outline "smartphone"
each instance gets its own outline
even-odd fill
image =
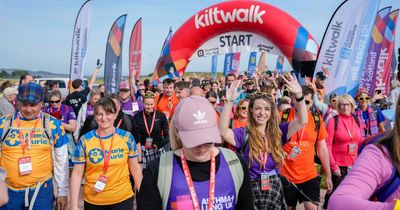
[[[379,90],[375,90],[375,93],[378,95],[382,93],[382,90],[378,89]]]
[[[288,97],[289,97],[289,90],[285,89],[284,88],[282,95]]]
[[[97,59],[97,66],[99,69],[102,65],[102,63],[100,63],[100,59]]]

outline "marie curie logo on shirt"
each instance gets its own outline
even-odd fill
[[[26,133],[24,139],[26,140],[30,139],[30,144],[33,145],[44,145],[48,144],[48,140],[44,133],[34,133],[31,138],[27,136],[30,134]],[[17,131],[12,131],[6,138],[4,141],[5,144],[10,147],[15,147],[20,145],[21,143],[21,137]]]
[[[94,164],[100,163],[104,158],[104,156],[102,150],[98,148],[93,148],[95,149],[91,149],[88,154],[90,162]],[[113,149],[111,152],[111,156],[110,158],[111,160],[116,159],[120,159],[124,158],[124,149],[120,148],[118,149]],[[108,150],[105,150],[106,154],[108,154]]]

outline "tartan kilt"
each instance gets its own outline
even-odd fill
[[[159,149],[145,149],[143,145],[142,148],[142,160],[143,162],[142,167],[144,170],[149,163],[150,165],[150,162],[160,157],[165,151],[164,147],[163,147]]]
[[[262,210],[266,209],[277,210],[286,210],[287,206],[284,198],[283,189],[279,174],[275,174],[277,175],[270,176],[270,189],[266,191],[262,191],[261,188],[261,180],[259,179],[252,179],[251,182],[253,194],[254,198],[255,210]]]

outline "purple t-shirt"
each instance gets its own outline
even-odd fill
[[[276,173],[280,173],[279,168],[276,164],[272,156],[269,152],[266,164],[265,169],[261,169],[260,165],[255,159],[252,163],[251,167],[249,168],[250,178],[253,179],[260,179],[261,177],[261,173],[264,172],[270,173],[269,172],[275,169]],[[233,129],[234,137],[236,144],[235,148],[239,151],[241,150],[245,143],[245,138],[244,134],[246,128],[242,127],[243,128],[237,128]],[[287,142],[287,138],[288,128],[289,123],[284,123],[279,125],[280,128],[282,132],[282,145],[283,145]],[[250,165],[249,154],[249,146],[247,142],[245,149],[244,147],[244,153],[243,155],[248,165],[249,163]]]
[[[61,112],[62,118],[62,122],[68,124],[69,122],[69,120],[76,120],[76,116],[74,111],[73,108],[67,105],[61,104],[61,106],[59,110]],[[54,112],[55,112],[59,111],[53,108],[49,105],[50,106],[45,107],[42,111],[50,114]]]
[[[128,98],[130,99],[125,102],[120,101],[121,110],[126,114],[127,114],[132,116],[138,112],[139,112],[144,110],[144,106],[143,106],[142,102],[138,101],[137,102],[133,102],[132,98]]]

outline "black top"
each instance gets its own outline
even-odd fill
[[[140,191],[138,195],[137,210],[162,210],[162,199],[159,191],[157,185],[159,166],[159,158],[150,163],[146,168],[141,185]],[[239,159],[241,163],[244,173],[244,179],[241,187],[239,191],[237,200],[236,209],[242,210],[248,210],[254,209],[254,203],[250,179],[248,170],[247,165],[244,160],[242,156],[238,154]],[[192,177],[193,181],[200,182],[209,180],[210,176],[210,171],[211,161],[204,162],[200,163],[198,162],[194,162],[187,160],[190,173]],[[215,157],[216,163],[216,172],[218,171],[220,162],[220,153]],[[177,161],[182,171],[181,158],[174,154],[174,157]]]
[[[120,110],[114,123],[114,125],[116,128],[120,121],[121,119],[121,123],[119,127],[117,127],[121,129],[131,133],[134,137],[137,144],[137,142],[138,137],[137,132],[133,123],[133,117],[124,113]],[[93,115],[89,115],[86,119],[81,129],[80,128],[79,137],[80,137],[85,134],[98,127]]]
[[[80,91],[75,91],[67,96],[65,102],[66,105],[68,105],[72,107],[77,117],[78,115],[79,109],[81,108],[82,104],[86,102],[87,101],[87,97],[90,92],[90,88],[85,88],[83,91],[79,92]]]
[[[156,112],[153,129],[150,134],[150,136],[153,140],[153,144],[154,144],[159,148],[163,147],[163,146],[169,142],[168,133],[168,121],[164,113],[160,112],[161,111],[156,111]],[[137,133],[138,137],[137,143],[138,142],[140,142],[143,147],[145,144],[146,138],[148,138],[148,135],[143,117],[143,113],[145,113],[145,115],[148,128],[150,131],[154,112],[150,114],[146,114],[145,111],[144,111],[136,113],[133,117],[133,123],[134,121],[135,129],[139,132]]]

